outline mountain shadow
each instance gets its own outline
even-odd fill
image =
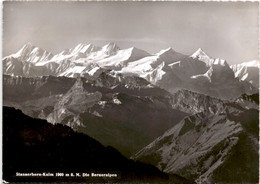
[[[123,156],[115,149],[111,147],[105,147],[97,141],[84,134],[75,132],[69,127],[59,124],[53,125],[44,120],[34,119],[25,115],[19,110],[7,107],[3,107],[3,180],[10,182],[85,182],[121,182],[119,183],[130,182],[167,183],[187,183],[187,180],[179,176],[175,175],[170,176],[158,170],[156,167],[146,164],[129,160]],[[49,176],[33,177],[18,177],[16,173],[53,173],[53,177]],[[80,173],[79,177],[56,177],[55,173]],[[108,173],[118,175],[115,177],[91,177],[91,173],[107,174]],[[82,177],[84,173],[89,173],[90,177]]]

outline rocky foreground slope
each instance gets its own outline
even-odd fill
[[[169,173],[176,173],[189,179],[194,180],[198,183],[257,183],[259,171],[258,165],[259,161],[258,145],[259,139],[258,135],[259,129],[259,107],[258,94],[250,96],[244,95],[235,102],[225,102],[189,92],[179,92],[178,97],[178,101],[183,101],[178,108],[185,109],[189,112],[195,113],[185,118],[179,123],[170,129],[136,154],[132,158],[143,162],[153,164],[163,171]],[[191,101],[192,103],[188,105],[189,97],[196,95],[195,102]]]

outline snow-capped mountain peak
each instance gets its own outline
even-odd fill
[[[18,58],[16,57],[20,57],[27,53],[29,53],[36,47],[34,46],[33,46],[31,42],[29,42],[25,44],[19,51],[12,55],[12,56]]]
[[[137,48],[135,47],[130,47],[129,50],[133,50],[131,51],[136,50],[137,50]],[[139,50],[140,49],[138,49],[138,50]]]
[[[177,52],[170,47],[169,48],[162,50],[155,55],[156,56],[157,56],[159,60],[164,61],[165,61],[165,65],[166,63],[167,65],[174,62],[178,61],[185,57],[186,56],[182,54]]]
[[[150,56],[150,54],[143,50],[133,47],[131,47],[131,48],[119,50],[114,53],[114,54],[112,53],[107,57],[101,59],[96,62],[102,67],[107,67],[111,69],[122,68],[120,67],[125,66],[130,62],[132,62],[138,60],[147,56]],[[114,48],[116,48],[115,46]]]
[[[52,53],[49,52],[41,48],[35,46],[30,42],[29,42],[23,46],[19,51],[14,54],[10,55],[11,57],[16,58],[23,62],[35,63],[39,61],[42,61],[50,59],[53,56]],[[4,59],[9,57],[8,56],[4,58]]]
[[[80,43],[82,44],[78,44],[74,49],[70,49],[70,54],[72,55],[76,55],[81,53],[82,54],[90,54],[88,53],[93,52],[101,49],[101,48],[94,46],[96,45],[90,44],[86,44]]]
[[[203,51],[204,50],[200,48],[190,56],[193,58],[197,58],[204,57],[210,57]]]
[[[203,49],[199,48],[196,52],[193,53],[190,57],[194,59],[197,59],[207,64],[205,65],[208,66],[208,67],[212,65],[213,63],[214,65],[214,59],[210,57],[205,53]]]
[[[259,75],[260,61],[256,60],[252,60],[254,61],[244,62],[240,64],[235,64],[230,66],[230,68],[234,71],[236,79],[237,78],[238,78],[243,81],[247,81],[252,84],[258,88],[259,88]]]
[[[118,47],[115,42],[111,42],[107,43],[107,44],[103,46],[103,48],[114,47]]]
[[[73,52],[78,52],[85,53],[88,48],[92,46],[91,44],[88,45],[84,44],[80,43],[82,44],[78,44],[74,49]]]
[[[227,62],[226,61],[226,60],[218,58],[214,60],[213,65],[218,65],[225,66],[229,66]]]
[[[36,47],[30,42],[26,42],[28,43],[24,44],[20,50],[27,50],[25,49]]]
[[[245,62],[244,62],[239,65],[243,66],[250,67],[255,67],[260,68],[260,61],[256,60],[251,60],[253,61]]]
[[[133,54],[137,53],[136,54],[141,53],[145,56],[143,57],[148,56],[152,55],[147,52],[143,50],[139,49],[135,47],[131,47],[130,49],[129,47],[129,52],[130,50],[132,54]]]
[[[164,49],[158,52],[156,55],[160,56],[161,55],[171,53],[172,55],[175,51],[170,47],[165,49]]]
[[[214,59],[209,56],[200,48],[195,52],[190,56],[190,57],[194,59],[197,59],[204,62],[205,63],[207,64],[205,65],[209,67],[213,65],[224,66],[228,66],[229,68],[228,62],[227,64],[226,60],[218,58],[216,59]]]
[[[111,42],[102,47],[102,49],[107,55],[111,55],[114,54],[119,50],[121,49],[113,42]]]

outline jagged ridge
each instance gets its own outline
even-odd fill
[[[209,183],[222,182],[240,183],[241,182],[257,182],[258,178],[258,161],[259,156],[258,151],[258,121],[259,115],[258,106],[253,109],[248,109],[247,106],[240,106],[238,102],[223,102],[220,100],[187,91],[179,91],[175,96],[178,100],[172,103],[189,112],[194,112],[194,114],[185,118],[179,123],[167,131],[161,136],[137,153],[131,158],[155,165],[162,170],[169,173],[173,172],[190,179],[195,179],[198,183],[205,182]],[[257,94],[249,97],[244,96],[240,97],[252,103],[251,97],[256,98]],[[229,176],[223,170],[227,170],[233,176]],[[217,111],[210,111],[206,109],[214,109]],[[236,159],[238,153],[241,159]],[[239,171],[243,169],[243,174]]]

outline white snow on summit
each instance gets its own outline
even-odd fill
[[[260,68],[260,61],[256,60],[251,60],[253,61],[244,62],[240,64],[236,64],[236,67],[237,66],[241,66],[244,67],[242,66],[251,67],[255,67]],[[234,66],[235,66],[235,65],[231,65]]]
[[[117,53],[110,57],[109,57],[95,61],[101,66],[104,67],[120,67],[124,66],[128,63],[139,59],[151,55],[145,51],[138,49],[134,47],[133,47],[131,48],[130,48],[122,50],[118,50]]]
[[[252,60],[254,61],[244,62],[240,64],[235,64],[230,66],[230,68],[234,71],[236,79],[237,78],[238,78],[243,81],[247,81],[251,83],[253,85],[258,88],[259,86],[259,75],[260,61],[256,60]]]
[[[217,59],[214,60],[213,65],[219,65],[224,66],[228,66],[227,62],[225,61],[227,60],[217,58]]]
[[[123,68],[121,72],[124,73],[132,73],[140,75],[147,75],[147,72],[151,72],[157,67],[163,63],[163,62],[168,65],[169,64],[173,62],[177,61],[183,57],[184,57],[184,55],[174,51],[172,48],[168,48],[163,50],[162,50],[156,54],[151,56],[148,56],[138,60],[134,61],[130,63],[125,67]]]
[[[87,44],[81,43],[70,49],[67,49],[55,55],[40,48],[36,47],[29,43],[24,46],[16,53],[3,58],[3,70],[4,74],[16,76],[22,76],[31,77],[49,75],[58,76],[75,77],[80,76],[87,77],[94,79],[103,71],[112,70],[125,75],[132,75],[144,78],[153,84],[157,85],[171,92],[175,92],[175,89],[183,88],[187,89],[192,88],[198,88],[198,91],[207,91],[210,95],[213,90],[204,89],[203,84],[208,82],[216,84],[222,84],[229,80],[229,84],[226,84],[225,89],[229,89],[232,83],[233,88],[245,89],[250,87],[243,88],[238,86],[238,81],[247,81],[253,85],[258,87],[259,67],[259,61],[255,61],[247,62],[236,65],[229,66],[225,60],[219,58],[215,59],[210,57],[200,48],[191,55],[186,55],[176,52],[170,47],[166,49],[162,50],[155,54],[150,54],[143,50],[133,47],[125,49],[120,49],[115,43],[111,42],[101,47],[96,46],[92,44]]]
[[[197,59],[204,62],[204,64],[205,62],[207,67],[208,65],[208,67],[212,65],[214,63],[214,59],[209,57],[200,47],[199,49],[190,56],[191,57],[194,59]]]
[[[19,51],[14,54],[11,55],[3,58],[3,60],[6,59],[15,58],[20,60],[24,62],[36,63],[40,61],[44,61],[49,59],[53,56],[52,53],[49,52],[42,49],[38,47],[33,46],[30,42],[26,44],[19,50]]]
[[[200,48],[190,56],[193,58],[204,57],[208,57],[210,56],[206,56],[208,55]]]

